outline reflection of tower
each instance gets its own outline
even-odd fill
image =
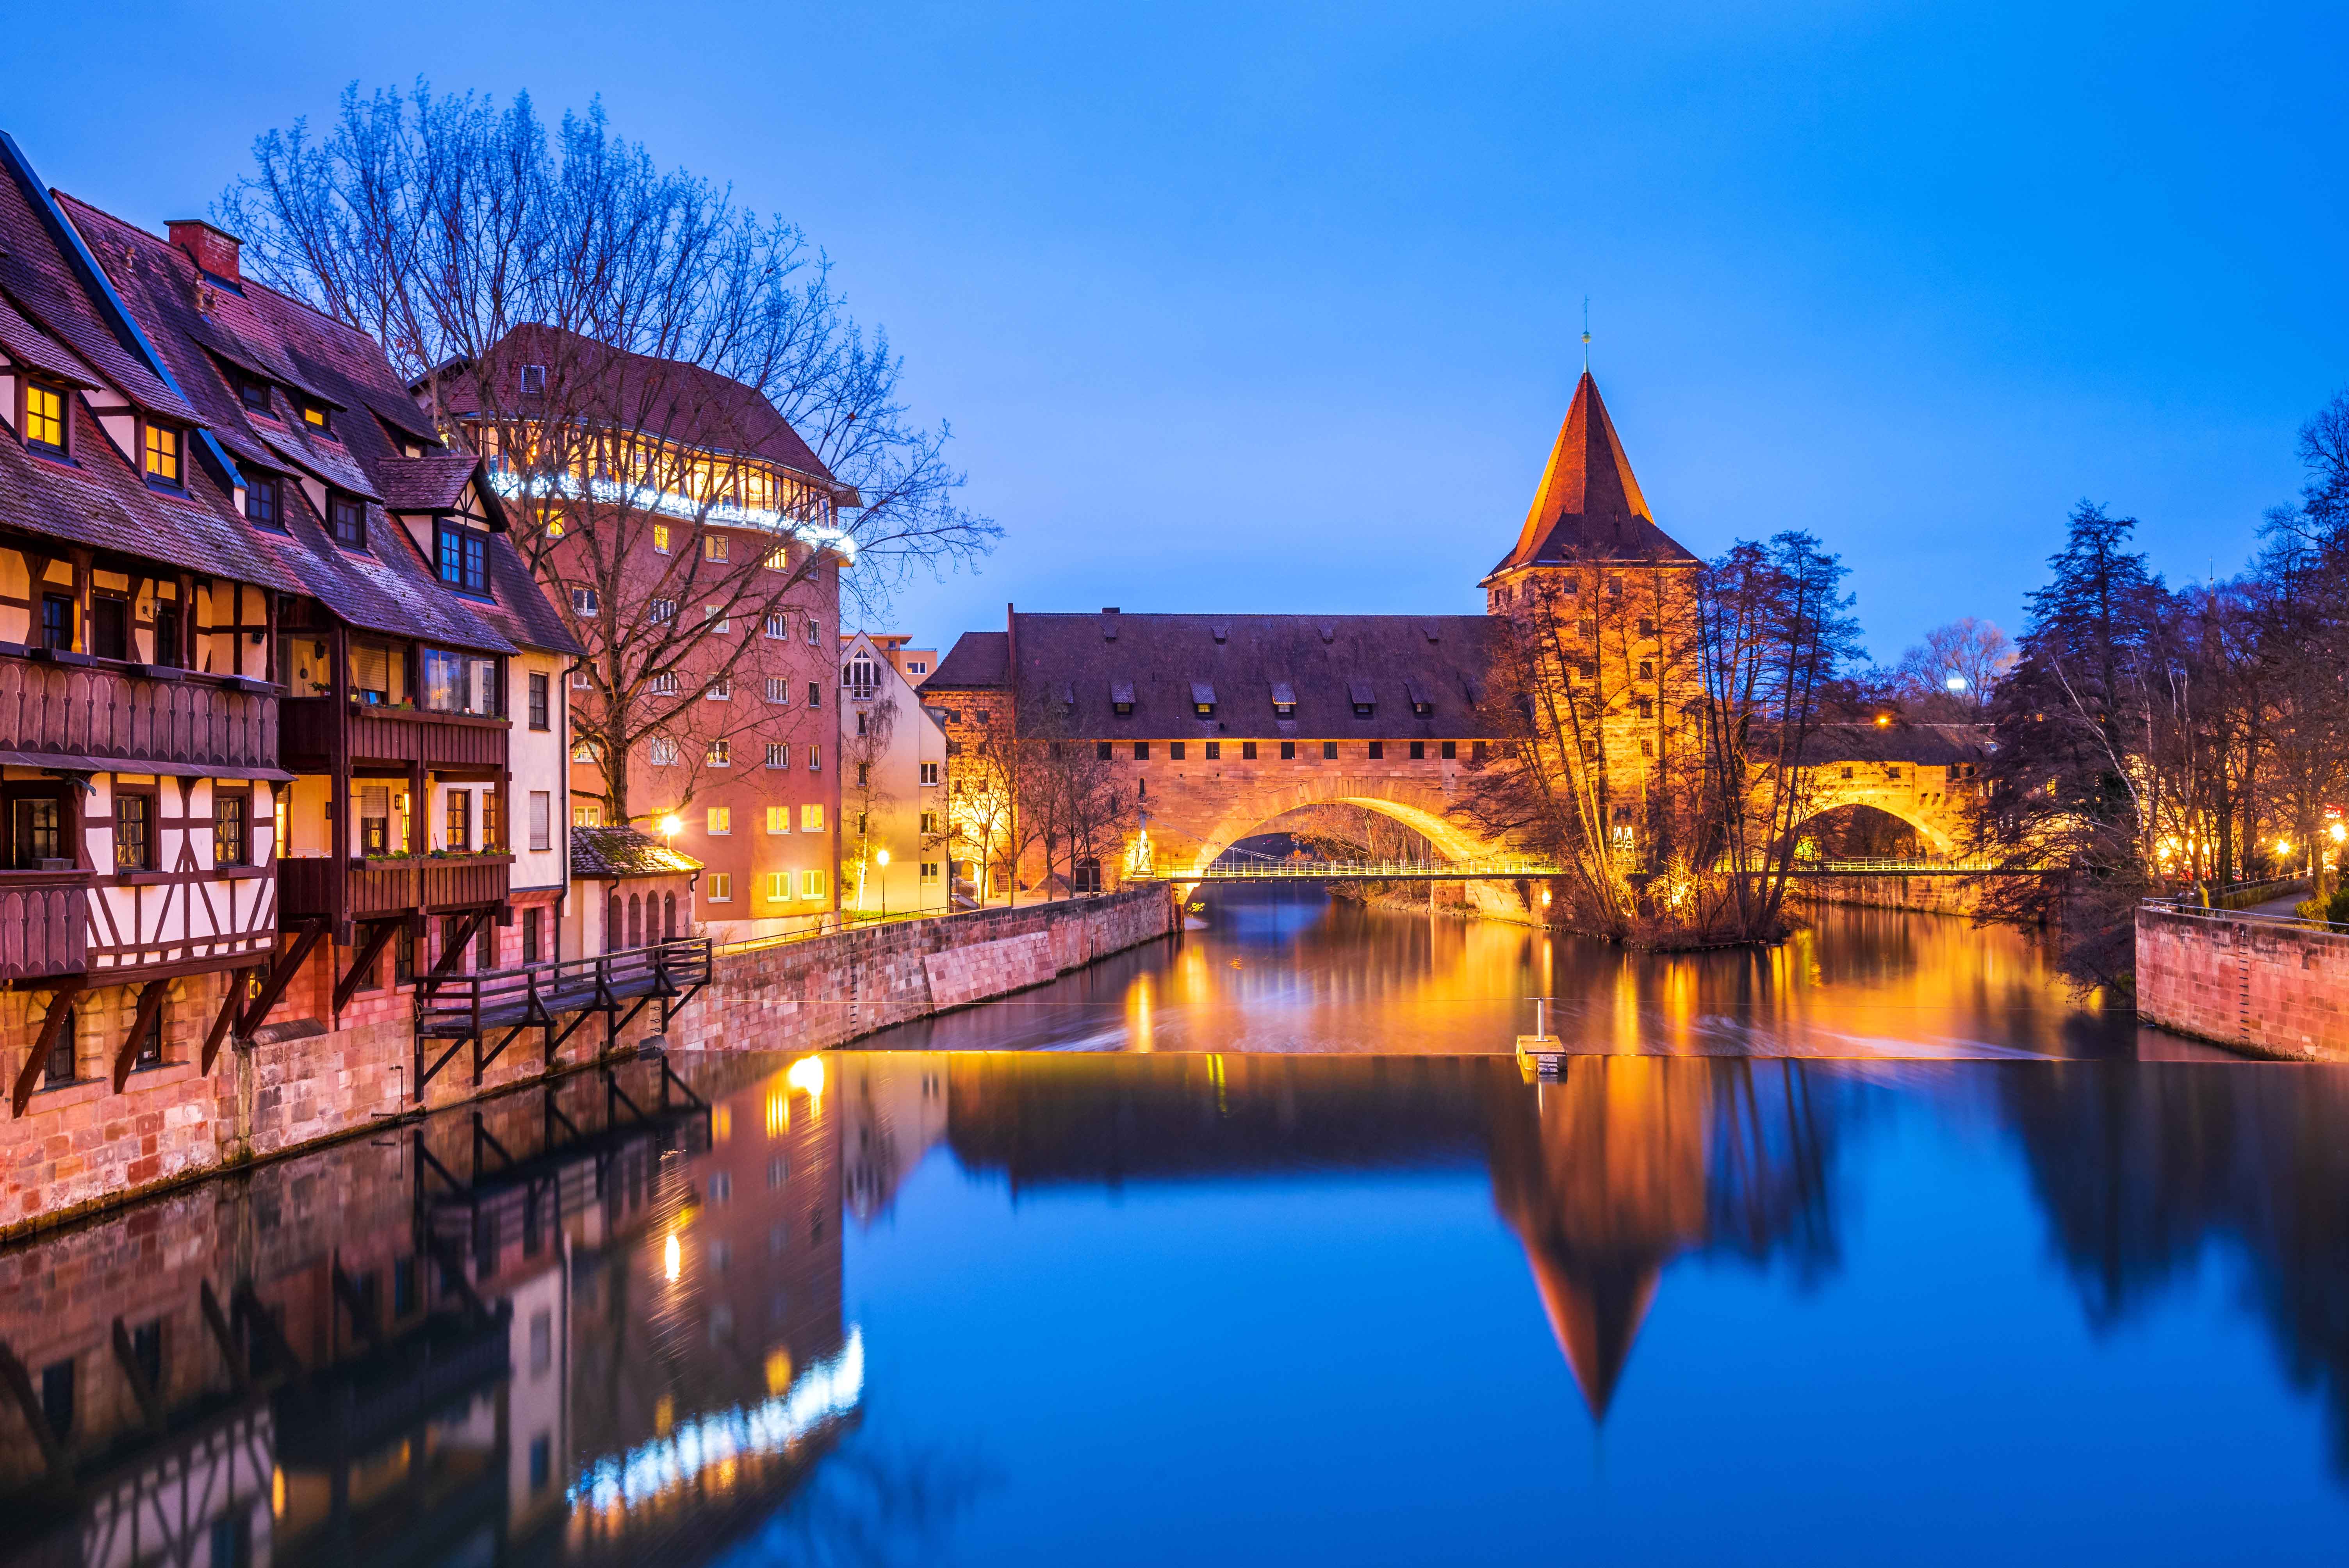
[[[930,1052],[859,1052],[837,1057],[844,1203],[849,1212],[864,1226],[887,1210],[899,1185],[947,1131],[948,1099],[946,1054]]]
[[[1708,1083],[1696,1064],[1653,1057],[1595,1057],[1576,1061],[1563,1082],[1539,1086],[1529,1110],[1495,1118],[1494,1173],[1495,1202],[1524,1244],[1545,1309],[1594,1418],[1603,1418],[1665,1264],[1706,1235]]]

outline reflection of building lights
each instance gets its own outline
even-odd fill
[[[626,1452],[595,1460],[584,1468],[568,1490],[566,1502],[614,1518],[617,1511],[648,1502],[662,1493],[749,1456],[778,1454],[812,1435],[827,1422],[853,1413],[861,1400],[864,1367],[861,1331],[853,1327],[836,1356],[811,1366],[785,1393],[777,1394],[755,1406],[730,1409],[687,1420],[670,1431],[671,1405],[664,1395],[657,1420],[659,1438]]]
[[[678,1238],[673,1232],[666,1239],[664,1245],[664,1271],[667,1281],[672,1284],[678,1283],[681,1274],[681,1245]]]
[[[720,1105],[714,1109],[712,1114],[712,1140],[714,1143],[723,1143],[730,1138],[731,1121],[730,1105]]]
[[[669,1435],[675,1426],[675,1410],[673,1397],[665,1393],[657,1399],[655,1411],[655,1427],[657,1435],[663,1437]]]
[[[273,1467],[271,1491],[271,1505],[274,1517],[283,1519],[285,1511],[286,1501],[286,1489],[285,1473],[282,1468]]]
[[[803,1091],[812,1099],[820,1099],[825,1086],[825,1069],[821,1057],[811,1056],[795,1062],[789,1070],[786,1080],[792,1088]]]
[[[765,1376],[768,1390],[771,1395],[780,1395],[789,1388],[794,1364],[787,1347],[778,1346],[770,1352],[765,1359]]]
[[[781,1136],[787,1131],[790,1124],[789,1102],[787,1094],[776,1093],[769,1095],[765,1102],[767,1133],[770,1139]]]

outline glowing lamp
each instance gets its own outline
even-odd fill
[[[1967,689],[1968,682],[1962,675],[1952,674],[1945,679],[1945,689],[1952,693],[1961,693]]]
[[[1876,725],[1880,727],[1889,726],[1891,719],[1889,716],[1879,714],[1875,720]]]
[[[680,818],[672,813],[662,818],[659,826],[664,835],[672,837],[681,830],[682,823]]]
[[[2329,830],[2333,841],[2338,843],[2349,839],[2349,827],[2345,827],[2343,823],[2336,822],[2332,825]]]
[[[876,851],[876,860],[878,864],[884,867],[890,863],[890,853],[885,848]]]

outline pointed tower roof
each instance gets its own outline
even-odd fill
[[[1550,1246],[1528,1246],[1528,1260],[1546,1315],[1594,1419],[1602,1423],[1661,1279],[1661,1260],[1647,1255],[1612,1254],[1601,1257],[1577,1257],[1572,1247],[1552,1237]]]
[[[1590,373],[1584,370],[1516,545],[1487,575],[1539,562],[1662,560],[1692,563],[1697,559],[1656,526]]]

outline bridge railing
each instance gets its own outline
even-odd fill
[[[1337,880],[1377,881],[1554,877],[1562,873],[1555,864],[1534,858],[1506,857],[1470,861],[1350,861],[1279,860],[1227,864],[1220,861],[1203,868],[1164,869],[1126,873],[1125,881],[1192,882],[1238,881],[1283,881],[1317,882]]]
[[[2164,913],[2228,923],[2261,924],[2327,932],[2349,937],[2349,923],[2306,918],[2292,914],[2270,913],[2216,906],[2208,907],[2180,899],[2149,898],[2143,900],[2143,906]]]

